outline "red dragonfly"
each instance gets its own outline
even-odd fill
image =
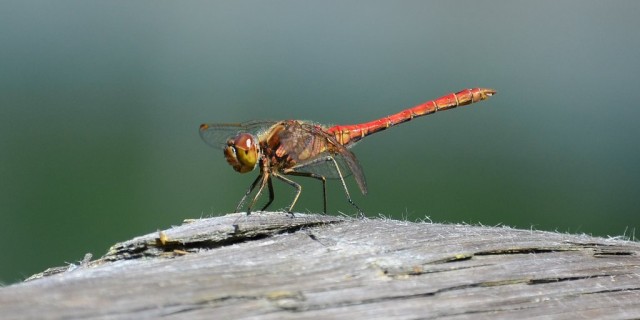
[[[349,125],[324,126],[306,121],[293,120],[273,121],[255,121],[233,124],[201,124],[200,134],[204,141],[212,146],[223,150],[227,162],[237,171],[241,173],[249,172],[258,167],[260,172],[238,204],[236,212],[240,211],[247,198],[257,186],[258,190],[246,209],[248,215],[267,186],[269,193],[269,199],[262,209],[264,211],[274,200],[272,176],[296,188],[296,194],[286,211],[291,212],[302,191],[301,185],[284,176],[302,176],[316,179],[322,181],[324,210],[326,214],[326,178],[339,178],[344,189],[347,200],[361,212],[352,200],[344,179],[352,173],[362,193],[366,196],[367,188],[363,171],[356,157],[349,149],[364,137],[418,117],[484,100],[495,94],[496,90],[481,88],[467,89],[432,100],[389,116],[361,124]]]

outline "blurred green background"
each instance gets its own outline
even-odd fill
[[[421,118],[363,140],[353,149],[366,172],[370,195],[362,196],[351,178],[348,182],[356,203],[371,217],[381,215],[412,220],[427,218],[435,222],[476,223],[633,238],[640,223],[640,100],[637,92],[640,81],[640,1],[236,1],[218,2],[198,1],[3,1],[0,5],[0,245],[0,283],[9,284],[52,266],[80,260],[87,251],[101,257],[113,243],[182,223],[183,219],[230,213],[257,173],[239,175],[226,164],[221,152],[206,145],[197,134],[201,122],[236,122],[254,119],[306,119],[328,124],[349,124],[372,120],[451,92],[472,87],[496,88],[498,95],[479,104]],[[296,178],[305,187],[297,211],[322,211],[320,183]],[[339,182],[331,181],[328,194],[330,214],[356,213],[344,198]],[[274,209],[285,207],[293,197],[290,188],[277,182]]]

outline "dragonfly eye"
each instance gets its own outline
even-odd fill
[[[253,135],[246,133],[239,133],[234,139],[230,139],[227,143],[227,146],[224,150],[225,157],[228,163],[237,171],[241,173],[245,173],[251,171],[255,168],[258,161],[259,153],[258,143]]]

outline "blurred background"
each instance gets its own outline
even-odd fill
[[[640,1],[242,1],[108,1],[3,1],[0,5],[0,230],[0,283],[9,284],[53,266],[76,262],[88,251],[99,257],[114,243],[182,223],[182,219],[214,216],[231,212],[257,173],[238,174],[229,167],[220,151],[207,146],[197,134],[202,122],[240,122],[255,119],[303,119],[325,124],[350,124],[372,120],[467,87],[494,87],[499,93],[488,101],[424,117],[369,137],[353,148],[367,176],[369,194],[363,197],[351,177],[348,181],[354,201],[371,217],[385,216],[400,219],[507,226],[635,239],[640,220],[640,106],[637,90],[640,83]],[[304,188],[297,212],[322,212],[321,184],[312,179],[297,178]],[[339,181],[328,184],[329,214],[357,213],[345,200]],[[287,206],[293,197],[291,188],[276,181],[275,210]]]

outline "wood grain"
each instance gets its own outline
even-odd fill
[[[0,319],[66,319],[81,318],[140,319],[161,317],[171,319],[321,319],[429,319],[433,318],[456,319],[586,318],[619,319],[640,318],[640,243],[622,240],[497,227],[405,222],[385,219],[356,219],[328,216],[260,212],[247,217],[242,214],[195,220],[161,232],[156,232],[114,245],[103,258],[73,266],[50,269],[23,282],[0,289]]]

